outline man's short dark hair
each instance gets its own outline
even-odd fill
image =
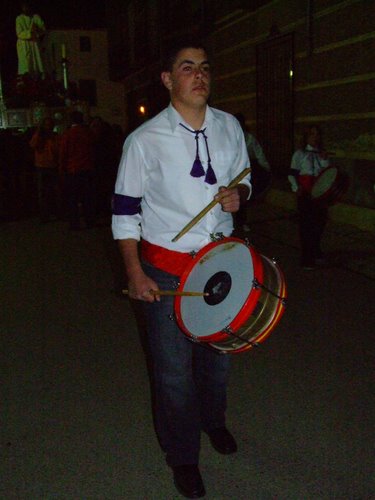
[[[195,37],[185,37],[177,40],[171,41],[167,47],[165,47],[164,52],[162,59],[162,71],[172,71],[174,63],[176,62],[179,52],[185,49],[191,48],[196,49],[200,49],[204,50],[206,54],[209,54],[204,44],[200,40]]]

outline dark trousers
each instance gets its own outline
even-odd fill
[[[65,190],[69,223],[71,228],[78,228],[80,224],[80,202],[82,205],[83,215],[87,226],[91,226],[94,222],[95,207],[94,192],[94,176],[93,171],[84,171],[74,174],[67,174],[65,178]]]
[[[226,389],[229,367],[229,356],[219,354],[198,344],[192,344],[182,332],[173,318],[174,308],[174,297],[161,296],[161,302],[145,303],[145,307],[148,327],[148,340],[152,359],[154,400],[154,415],[156,431],[162,448],[166,453],[167,463],[171,466],[187,464],[198,464],[199,456],[201,431],[209,431],[225,425]],[[160,289],[174,289],[179,277],[171,275],[146,264],[144,268],[145,272],[158,283]]]
[[[60,198],[58,184],[58,176],[57,169],[53,168],[37,168],[37,188],[38,196],[39,214],[42,221],[46,221],[52,217],[60,215]]]
[[[321,239],[327,222],[328,214],[328,209],[326,205],[321,203],[313,202],[308,194],[303,194],[298,197],[297,203],[299,215],[299,232],[301,248],[301,264],[314,264],[316,259],[322,256],[321,243]]]

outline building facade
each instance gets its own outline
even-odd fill
[[[64,82],[64,69],[62,61],[66,59],[66,67],[67,79],[72,89],[73,97],[75,92],[80,99],[89,105],[82,109],[91,116],[99,116],[111,124],[117,123],[124,127],[126,114],[125,103],[125,94],[123,84],[109,80],[108,52],[107,31],[103,29],[89,30],[78,29],[60,30],[55,29],[48,32],[44,45],[44,56],[46,73],[55,75],[56,80]]]
[[[364,0],[278,0],[266,1],[224,0],[195,0],[187,3],[177,0],[108,0],[107,5],[109,64],[110,79],[123,83],[127,100],[126,121],[129,131],[162,109],[168,103],[168,97],[160,82],[160,63],[166,44],[184,35],[194,34],[203,40],[212,54],[215,81],[210,105],[232,113],[243,112],[249,128],[259,139],[271,164],[277,182],[282,189],[288,190],[286,178],[291,157],[306,124],[319,124],[323,131],[325,144],[334,161],[350,178],[350,186],[343,201],[363,207],[375,208],[375,100],[374,96],[375,68],[375,33],[373,21],[375,17],[375,3]]]

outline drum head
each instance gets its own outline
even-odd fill
[[[311,197],[315,199],[321,197],[327,193],[335,183],[338,173],[338,171],[336,167],[331,166],[322,171],[316,179],[312,188]]]
[[[261,260],[255,251],[241,240],[234,238],[227,238],[221,241],[209,244],[198,253],[191,266],[186,270],[181,279],[179,290],[205,292],[210,294],[206,297],[176,297],[175,304],[176,318],[181,329],[188,335],[203,341],[220,340],[224,335],[223,330],[227,327],[237,330],[244,321],[248,318],[256,304],[260,291],[253,286],[254,278],[261,282],[263,277],[263,270]]]

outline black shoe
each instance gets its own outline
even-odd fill
[[[174,483],[176,487],[180,494],[187,498],[199,498],[204,497],[206,493],[202,479],[199,469],[197,465],[189,465],[184,465],[176,466],[172,467],[173,471],[174,479]]]
[[[231,433],[225,427],[221,427],[207,433],[209,437],[210,441],[212,445],[215,450],[222,454],[231,454],[237,452],[237,445],[235,440]]]

